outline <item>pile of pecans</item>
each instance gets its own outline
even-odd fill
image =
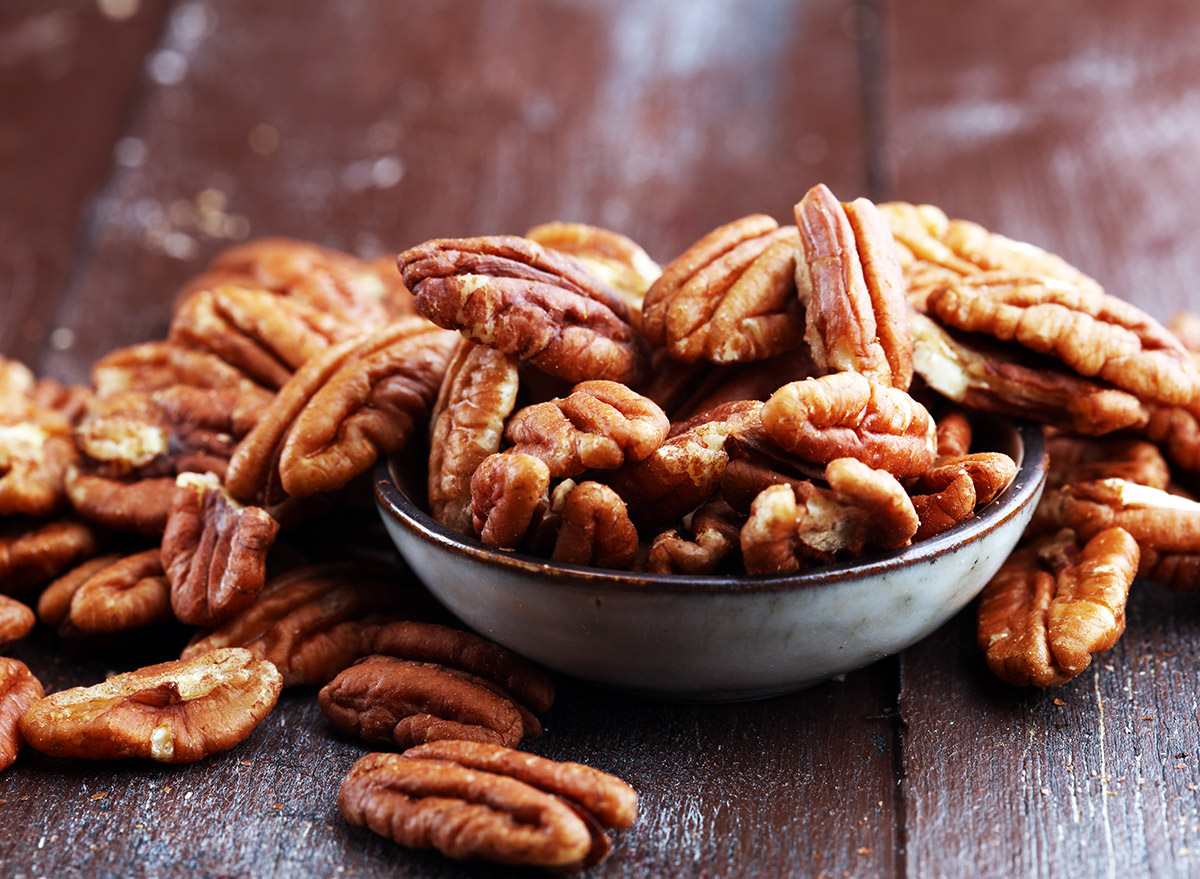
[[[434,847],[450,856],[561,868],[585,868],[608,855],[608,833],[633,823],[637,797],[625,782],[586,766],[555,763],[514,749],[537,734],[554,692],[546,674],[507,650],[455,625],[394,561],[360,558],[314,561],[288,541],[304,524],[360,504],[365,477],[376,459],[428,437],[428,510],[447,527],[493,546],[574,564],[659,573],[783,573],[905,546],[965,522],[1011,483],[1014,461],[973,441],[973,410],[1041,421],[1049,437],[1051,481],[1022,543],[982,595],[978,638],[993,671],[1008,682],[1044,686],[1065,683],[1122,634],[1127,593],[1136,575],[1188,590],[1200,574],[1200,507],[1177,482],[1200,470],[1200,322],[1182,319],[1171,332],[1055,256],[922,205],[842,202],[817,185],[796,205],[794,226],[755,214],[713,230],[662,269],[632,240],[604,229],[556,222],[517,236],[430,240],[387,261],[370,262],[300,242],[268,238],[229,250],[180,291],[168,339],[114,351],[94,365],[90,387],[65,387],[0,360],[0,644],[25,636],[38,619],[78,644],[173,620],[200,628],[180,658],[49,696],[21,662],[0,659],[0,767],[10,765],[23,742],[50,755],[188,762],[237,745],[268,714],[284,686],[318,686],[320,707],[338,729],[393,751],[366,755],[347,776],[338,800],[345,818],[414,847]]]

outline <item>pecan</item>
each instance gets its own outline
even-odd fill
[[[751,506],[750,516],[741,530],[740,542],[747,573],[781,573],[798,570],[806,563],[827,563],[837,559],[860,556],[867,548],[892,549],[906,545],[918,530],[918,516],[904,488],[888,471],[873,469],[852,457],[831,461],[826,468],[827,490],[810,483],[772,485],[762,491]]]
[[[482,238],[432,240],[400,254],[398,261],[404,282],[412,290],[418,311],[440,326],[459,330],[471,340],[528,361],[544,372],[572,382],[595,378],[634,383],[645,371],[648,347],[630,322],[629,311],[621,297],[566,256],[545,249],[530,240],[506,235]]]
[[[0,594],[0,647],[25,637],[33,628],[37,619],[32,609],[24,603],[6,595]]]
[[[7,416],[19,416],[25,412],[36,385],[36,380],[31,370],[19,361],[0,356],[0,414]]]
[[[780,228],[772,218],[754,214],[711,231],[669,264],[644,297],[643,330],[653,345],[666,347],[672,357],[689,363],[704,359],[718,364],[764,359],[799,345],[803,332],[803,317],[795,286],[797,232],[795,227]]]
[[[670,425],[668,418],[658,405],[621,384],[609,381],[587,381],[576,385],[568,396],[528,406],[518,411],[509,421],[504,435],[514,444],[509,452],[532,455],[546,462],[552,478],[577,476],[589,469],[617,469],[627,460],[639,461],[650,455],[666,438]]]
[[[1048,364],[1021,347],[981,343],[978,336],[969,342],[916,311],[909,316],[914,338],[914,369],[931,388],[968,408],[1001,413],[1066,426],[1084,435],[1097,435],[1146,424],[1148,409],[1132,394]]]
[[[921,523],[914,540],[922,540],[942,532],[971,517],[977,508],[989,503],[1006,488],[1016,474],[1016,463],[1005,454],[997,452],[981,452],[963,455],[939,456],[938,464],[918,477],[911,490],[913,503]]]
[[[675,420],[686,419],[726,403],[748,400],[763,401],[781,386],[789,382],[818,375],[821,371],[815,365],[807,346],[802,346],[772,358],[715,369],[714,374],[698,388],[692,396],[676,408]]]
[[[48,516],[63,506],[66,500],[65,477],[69,465],[79,457],[76,448],[68,433],[27,421],[9,425],[0,424],[0,515]]]
[[[53,756],[98,759],[145,758],[165,763],[187,763],[230,748],[246,738],[276,704],[282,685],[278,671],[268,662],[257,660],[246,650],[231,648],[207,653],[188,661],[175,660],[120,674],[92,687],[80,687],[61,691],[32,704],[20,718],[20,730],[31,747]]]
[[[936,455],[936,427],[927,410],[904,391],[873,382],[858,373],[834,374],[790,383],[777,390],[761,409],[761,421],[768,434],[782,448],[817,463],[827,463],[835,458],[854,457],[874,468],[885,469],[899,477],[916,475],[930,467]]]
[[[230,285],[265,290],[297,301],[344,321],[366,327],[377,326],[402,313],[411,313],[410,297],[401,283],[393,260],[365,261],[349,254],[294,239],[272,237],[253,240],[227,249],[218,254],[204,273],[190,280],[176,296],[181,301],[192,293],[222,285]]]
[[[960,410],[950,410],[936,420],[936,439],[938,459],[969,454],[973,433],[970,421],[966,413]]]
[[[529,729],[516,703],[503,691],[476,675],[432,663],[420,663],[382,655],[371,655],[344,670],[320,691],[318,698],[322,710],[338,729],[372,743],[404,747],[447,738],[513,746],[541,731],[536,725]]]
[[[1175,313],[1167,323],[1167,327],[1187,350],[1194,353],[1200,353],[1200,315],[1189,311]]]
[[[880,384],[907,390],[913,376],[911,335],[904,296],[905,285],[889,226],[869,200],[860,198],[850,203],[839,203],[827,186],[815,185],[795,207],[802,257],[797,263],[796,280],[799,297],[805,306],[805,337],[817,365],[827,371],[855,371]]]
[[[172,619],[169,584],[164,573],[159,550],[155,548],[125,556],[111,555],[90,560],[57,579],[42,593],[38,603],[38,615],[46,624],[58,627],[61,633],[112,633],[138,628]]]
[[[1091,654],[1110,649],[1124,631],[1126,598],[1139,563],[1139,549],[1133,538],[1121,528],[1102,529],[1081,548],[1070,530],[1050,536],[1014,553],[984,589],[979,607],[977,637],[993,672],[1008,683],[1043,687],[1061,685],[1083,671],[1091,661]]]
[[[715,500],[705,504],[694,512],[691,522],[692,539],[688,540],[675,529],[660,533],[651,544],[647,566],[650,573],[681,574],[714,574],[725,560],[739,550],[739,535],[744,518],[722,500]]]
[[[505,422],[515,405],[519,382],[516,362],[508,355],[463,339],[448,366],[431,418],[432,423],[428,475],[428,496],[431,515],[440,522],[461,533],[472,533],[470,506],[470,480],[482,459],[499,451]]]
[[[208,626],[234,615],[254,601],[265,585],[267,555],[279,530],[279,523],[260,507],[244,507],[229,497],[214,474],[184,473],[177,478],[175,492],[162,540],[162,563],[170,584],[171,606],[177,618],[186,624]]]
[[[97,361],[92,368],[91,377],[96,396],[109,397],[132,391],[147,393],[180,385],[212,389],[231,389],[245,394],[258,396],[263,406],[269,401],[271,393],[251,379],[243,372],[209,351],[189,348],[170,341],[154,341],[114,350]]]
[[[567,254],[579,260],[587,271],[620,294],[629,309],[631,318],[635,325],[639,325],[642,302],[647,291],[662,272],[658,264],[635,242],[625,236],[610,230],[579,223],[554,222],[533,227],[524,236],[548,249]]]
[[[1159,445],[1173,463],[1186,470],[1200,473],[1200,401],[1194,401],[1185,406],[1171,406],[1156,404],[1147,404],[1148,418],[1143,425],[1137,428],[1137,432]]]
[[[1111,478],[1118,478],[1165,491],[1170,481],[1169,467],[1158,448],[1151,443],[1136,439],[1087,438],[1059,435],[1047,439],[1049,459],[1047,489],[1055,489],[1062,485]]]
[[[369,640],[381,622],[397,613],[427,615],[433,612],[426,594],[406,585],[396,572],[355,562],[304,566],[272,578],[253,603],[216,629],[198,636],[182,651],[181,659],[190,659],[219,648],[244,647],[257,658],[268,660],[280,670],[284,686],[325,684],[356,659],[369,653],[389,651]]]
[[[628,569],[635,559],[638,548],[638,533],[630,520],[625,504],[611,487],[586,480],[574,487],[566,497],[561,511],[556,540],[551,558],[558,562],[603,568]]]
[[[77,521],[65,520],[42,523],[31,523],[24,520],[11,520],[0,534],[0,594],[20,595],[33,591],[49,582],[64,571],[95,554],[99,547],[99,537],[91,526]]]
[[[757,425],[762,404],[756,401],[739,401],[722,405],[673,426],[672,435],[645,460],[629,463],[613,473],[608,481],[626,503],[631,519],[638,528],[651,530],[676,521],[710,499],[718,488],[729,458],[724,446],[729,438],[749,431]]]
[[[1149,548],[1142,550],[1137,577],[1144,578],[1177,591],[1190,593],[1200,591],[1200,552],[1167,552]]]
[[[43,686],[23,663],[15,659],[0,656],[0,771],[6,768],[14,762],[24,741],[17,721],[28,707],[43,697]]]
[[[547,464],[532,455],[499,453],[491,455],[480,463],[471,480],[472,514],[474,528],[485,543],[503,549],[516,549],[540,507],[547,505],[550,476]]]
[[[244,503],[278,503],[287,496],[298,497],[337,490],[371,467],[378,455],[399,451],[434,401],[457,335],[437,329],[421,318],[406,316],[376,332],[326,348],[304,364],[281,389],[259,423],[238,445],[226,475],[226,486],[232,496]]]
[[[1168,330],[1135,306],[1097,290],[1043,277],[1012,276],[990,277],[960,279],[931,290],[926,299],[928,311],[946,324],[968,332],[982,332],[1056,358],[1084,377],[1096,376],[1146,400],[1170,404],[1185,403],[1200,393],[1200,371],[1189,353]]]
[[[1073,529],[1082,540],[1088,540],[1101,531],[1113,527],[1120,527],[1131,535],[1141,548],[1173,552],[1195,552],[1200,545],[1200,502],[1116,477],[1064,485],[1043,495],[1031,525],[1035,530],[1048,531],[1063,528]]]
[[[620,779],[579,763],[561,763],[504,748],[468,742],[439,741],[409,749],[403,754],[368,754],[351,768],[339,792],[338,805],[346,819],[411,848],[434,848],[450,858],[487,860],[505,864],[577,869],[600,863],[609,853],[610,843],[602,827],[621,829],[631,826],[636,815],[636,792]]]
[[[181,303],[172,321],[169,338],[173,342],[210,351],[267,388],[276,389],[282,386],[296,369],[310,357],[332,344],[361,332],[359,328],[297,300],[277,296],[268,292],[226,285],[198,291]]]

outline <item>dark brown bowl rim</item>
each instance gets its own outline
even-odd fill
[[[902,549],[861,559],[785,574],[743,575],[678,575],[620,571],[556,563],[520,553],[501,551],[444,527],[412,501],[393,479],[391,459],[379,459],[372,472],[377,505],[382,515],[389,515],[412,533],[454,555],[514,572],[557,580],[556,586],[570,584],[622,591],[704,594],[735,594],[779,592],[810,588],[881,575],[902,567],[927,562],[942,555],[954,553],[1005,524],[1036,499],[1046,479],[1047,455],[1041,425],[1021,420],[1012,422],[1020,444],[1021,459],[1014,480],[996,499],[973,518],[934,537]]]

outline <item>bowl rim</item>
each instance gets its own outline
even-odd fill
[[[462,558],[519,573],[556,579],[555,588],[571,585],[624,591],[720,595],[771,593],[815,588],[883,574],[900,567],[929,562],[956,551],[1002,526],[1037,498],[1047,477],[1048,457],[1041,425],[1024,420],[1011,419],[1020,455],[1017,472],[1007,488],[979,513],[940,534],[907,547],[859,559],[782,574],[725,574],[699,575],[634,572],[566,564],[516,552],[498,550],[473,537],[462,535],[436,521],[408,496],[394,478],[392,468],[400,455],[380,457],[372,471],[376,504],[382,516],[389,516],[422,539]]]

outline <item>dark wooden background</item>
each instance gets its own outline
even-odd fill
[[[432,236],[517,232],[546,219],[582,220],[625,231],[663,262],[714,226],[755,210],[784,219],[806,188],[823,180],[840,196],[924,201],[1057,252],[1162,319],[1192,303],[1200,270],[1200,5],[1188,0],[992,0],[804,0],[564,0],[373,2],[366,0],[3,0],[0,24],[0,351],[61,379],[83,379],[92,360],[112,347],[164,335],[174,289],[225,244],[251,235],[291,234],[369,255],[395,252]],[[797,695],[744,705],[694,706],[635,701],[567,679],[533,751],[618,772],[641,791],[641,816],[595,877],[888,876],[1200,876],[1199,599],[1137,583],[1124,639],[1070,685],[1048,693],[1010,688],[991,679],[973,644],[970,612],[900,656]],[[188,767],[84,765],[26,754],[0,777],[0,875],[26,877],[512,876],[512,872],[406,851],[340,821],[334,799],[343,773],[364,749],[332,733],[309,692],[290,692],[252,738],[231,752]],[[92,682],[129,658],[69,656],[43,631],[12,649],[52,688]]]

